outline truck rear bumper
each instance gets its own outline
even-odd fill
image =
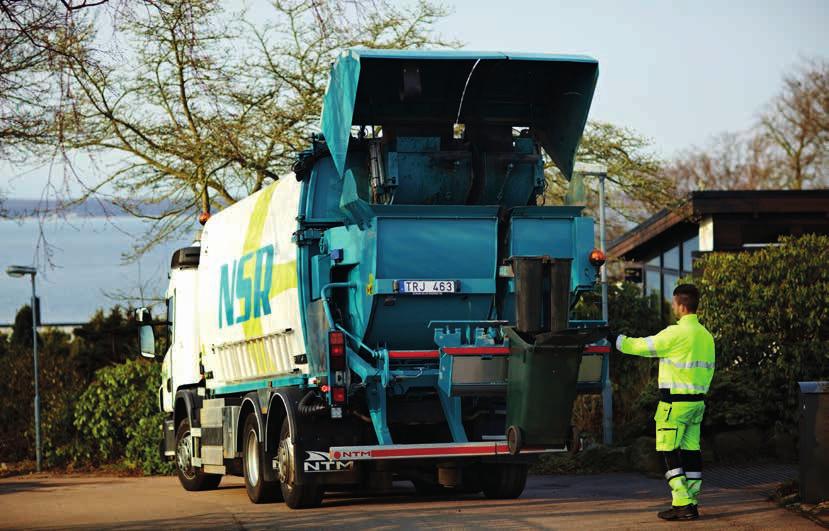
[[[399,459],[474,457],[510,456],[507,441],[489,441],[487,442],[452,443],[422,444],[405,444],[358,446],[347,446],[331,447],[329,451],[330,458],[334,461],[357,461]],[[567,451],[566,446],[561,448],[527,447],[521,449],[521,454],[533,454],[550,453]]]

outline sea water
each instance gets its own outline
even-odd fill
[[[65,218],[49,220],[42,222],[35,218],[24,218],[20,221],[0,220],[0,320],[0,324],[11,323],[20,307],[30,303],[31,289],[29,277],[13,278],[4,273],[9,265],[37,265],[36,287],[41,307],[41,322],[46,323],[77,323],[87,321],[98,308],[108,309],[117,304],[126,307],[140,305],[140,294],[142,290],[147,304],[153,296],[163,298],[172,251],[192,243],[192,238],[161,243],[135,261],[126,261],[123,256],[130,253],[135,245],[142,240],[148,227],[145,221],[127,216],[105,217],[91,217],[71,215]],[[48,245],[51,256],[47,261],[43,251],[44,245]],[[45,240],[38,246],[41,230]]]

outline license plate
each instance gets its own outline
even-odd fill
[[[450,280],[395,280],[395,287],[397,292],[416,295],[437,295],[447,293],[456,293],[458,290],[458,282]]]

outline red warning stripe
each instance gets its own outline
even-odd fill
[[[448,355],[507,355],[511,352],[508,347],[498,347],[493,346],[489,347],[444,347],[442,350]]]
[[[610,345],[587,345],[584,350],[585,353],[610,353]]]
[[[425,351],[389,351],[389,359],[435,359],[439,358],[439,352],[436,350],[429,350]]]

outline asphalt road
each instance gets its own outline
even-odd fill
[[[0,480],[0,528],[98,528],[103,529],[188,528],[238,529],[291,528],[327,528],[331,527],[400,529],[411,528],[487,528],[510,529],[543,528],[666,528],[654,514],[666,506],[667,490],[662,481],[635,474],[607,474],[591,476],[532,476],[523,496],[516,500],[492,501],[477,495],[452,498],[418,498],[408,483],[398,483],[393,493],[381,495],[327,494],[322,508],[294,512],[281,503],[254,505],[248,501],[241,478],[225,478],[217,491],[197,493],[184,492],[175,478],[70,477],[22,476]],[[719,485],[706,487],[701,502],[702,518],[688,527],[757,529],[762,528],[813,529],[817,526],[764,500],[763,490],[770,485],[741,481],[713,481]]]

